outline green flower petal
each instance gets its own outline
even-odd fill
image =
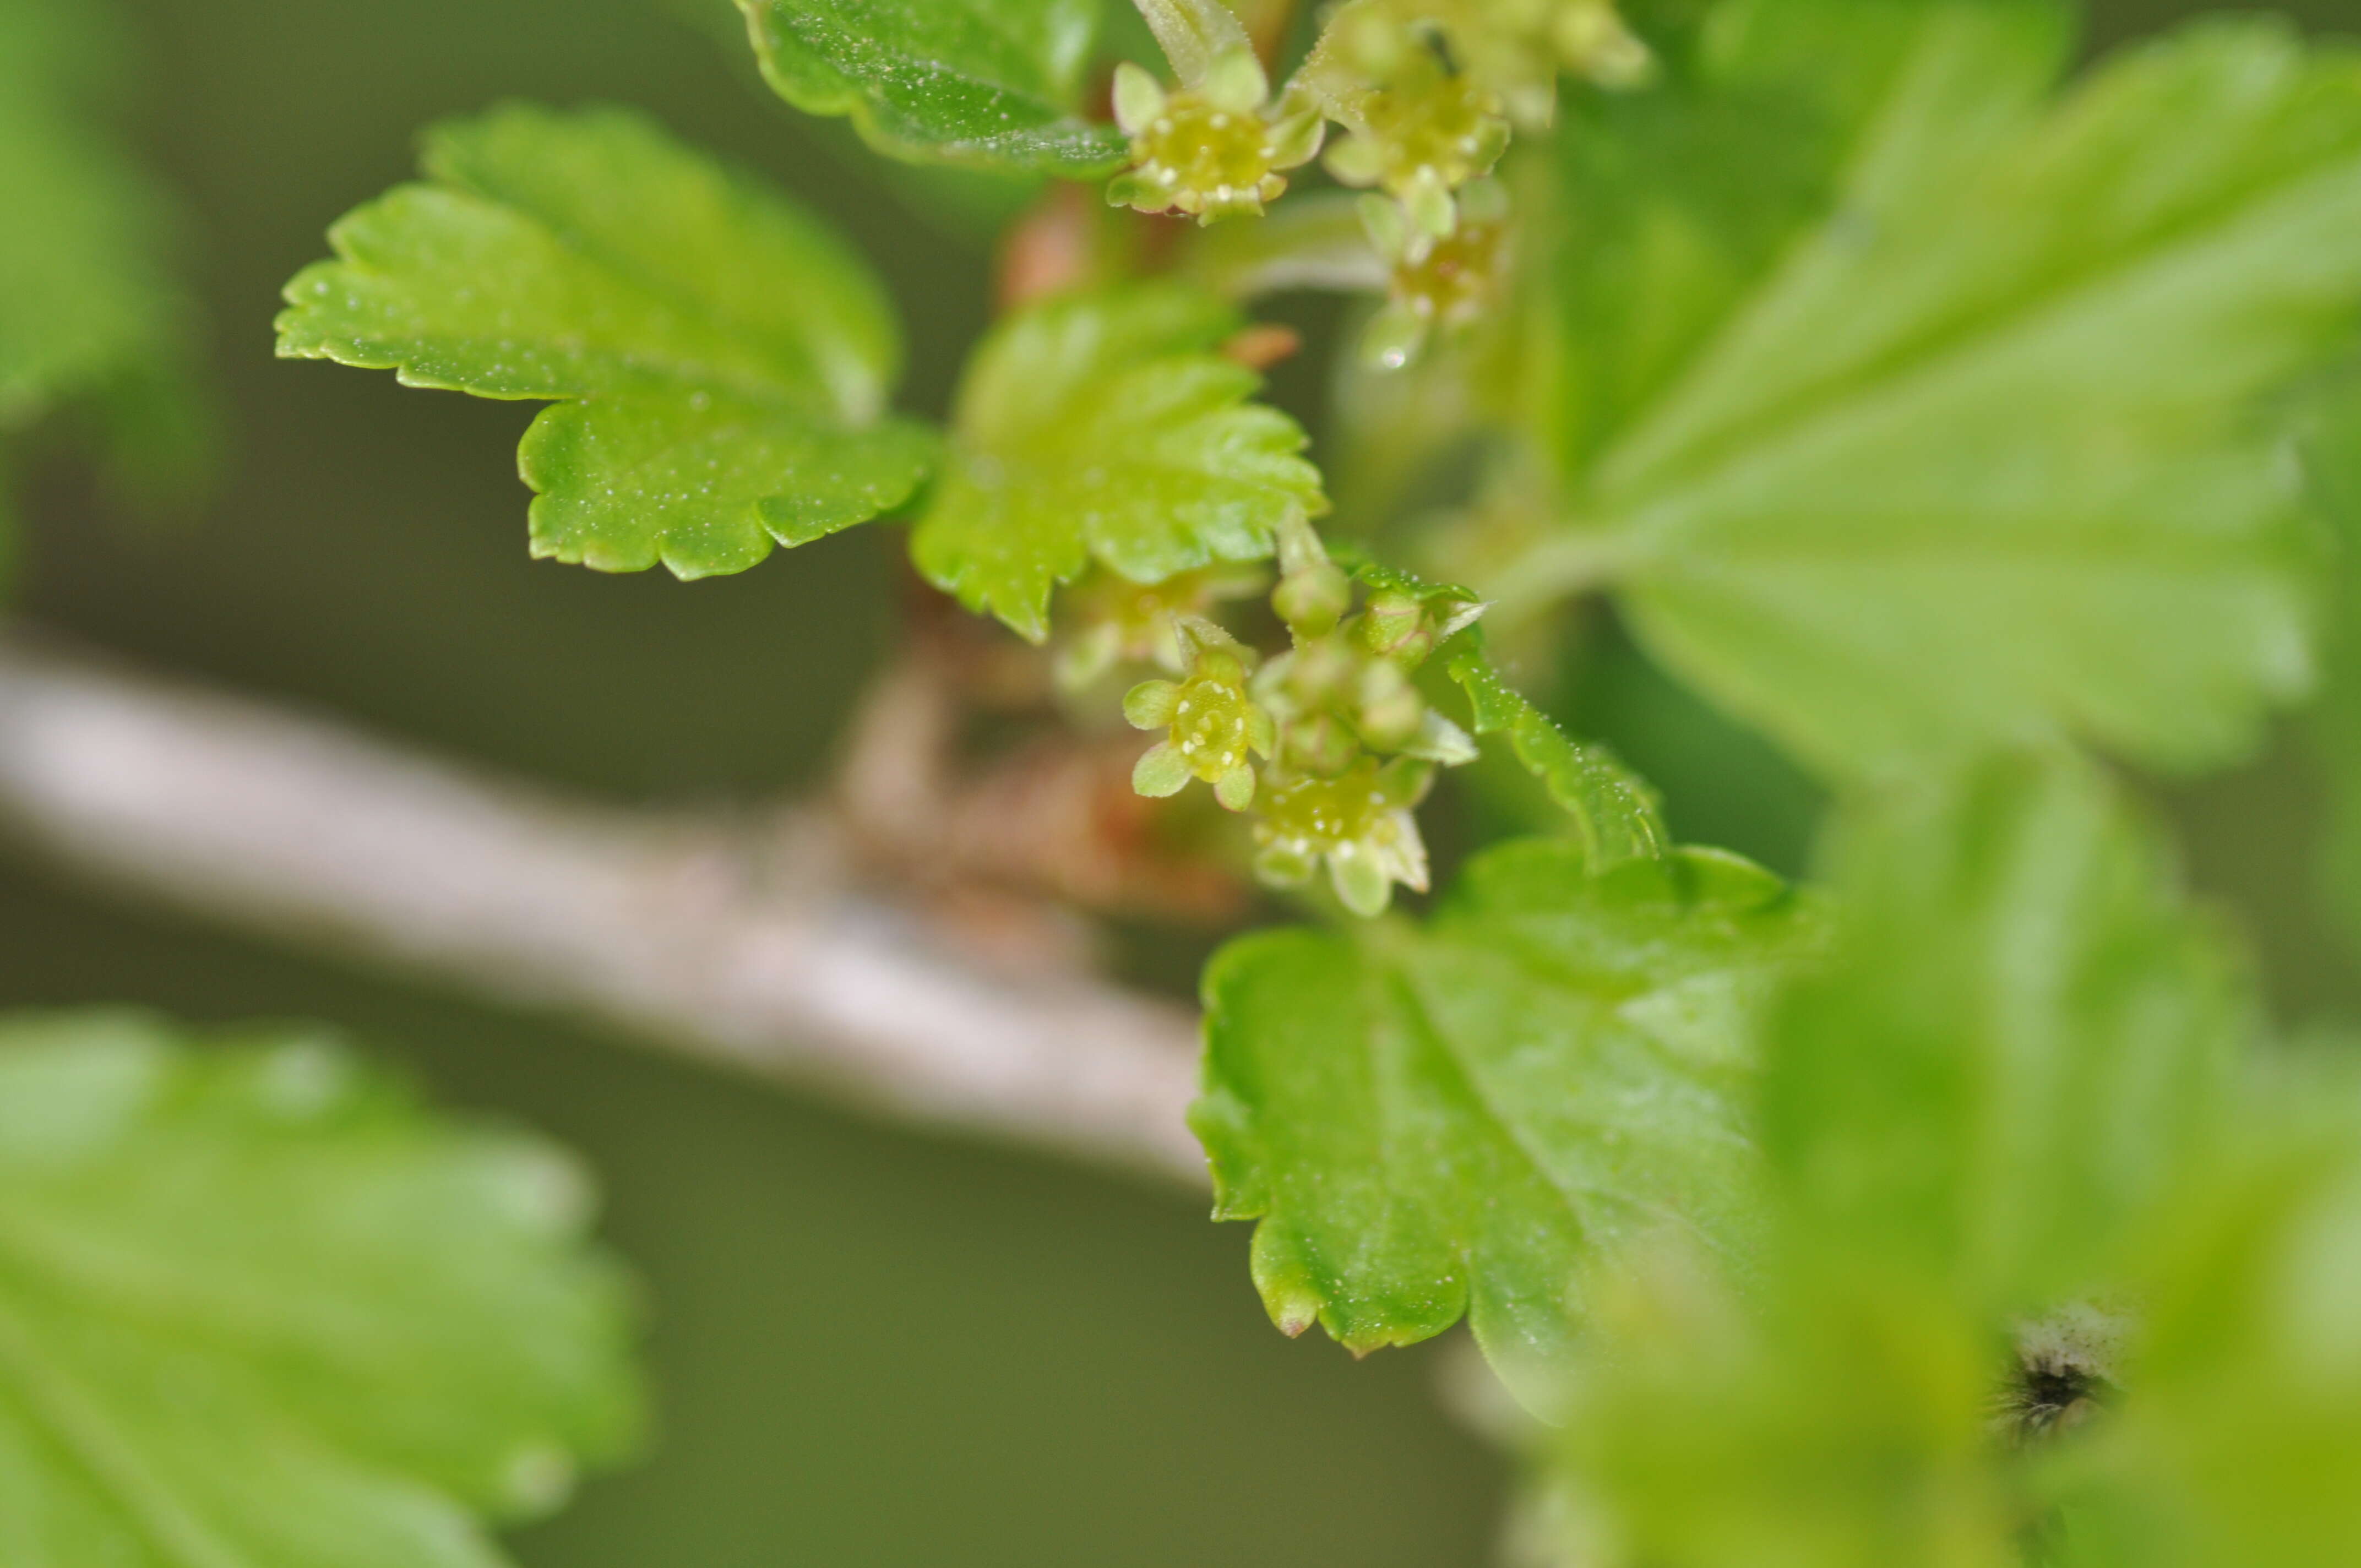
[[[1115,68],[1113,83],[1113,110],[1117,123],[1126,134],[1137,136],[1148,127],[1166,108],[1167,93],[1152,74],[1137,65],[1126,60]]]
[[[1271,715],[1257,705],[1251,712],[1248,720],[1248,745],[1257,755],[1268,758],[1274,754],[1277,745],[1277,725]]]
[[[1352,913],[1367,917],[1383,913],[1389,904],[1392,879],[1376,857],[1350,845],[1328,856],[1332,883],[1339,899]]]
[[[1127,721],[1137,729],[1155,729],[1170,725],[1175,714],[1179,690],[1176,683],[1164,680],[1150,680],[1133,686],[1123,700],[1123,712]]]
[[[1167,797],[1179,792],[1190,780],[1191,771],[1187,762],[1179,750],[1168,740],[1159,742],[1141,756],[1133,773],[1133,788],[1141,795],[1152,798]]]
[[[1287,848],[1274,845],[1258,851],[1252,863],[1254,874],[1264,884],[1277,888],[1299,888],[1310,881],[1317,866],[1314,860]]]

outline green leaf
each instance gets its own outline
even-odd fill
[[[1670,846],[1655,794],[1602,745],[1575,742],[1543,713],[1502,680],[1472,635],[1460,649],[1445,652],[1445,673],[1468,694],[1477,735],[1505,735],[1520,762],[1541,783],[1551,798],[1572,817],[1587,863],[1599,868],[1628,859],[1661,857]]]
[[[2323,656],[2326,678],[2312,729],[2329,786],[2332,826],[2319,889],[2349,941],[2361,943],[2361,381],[2342,386],[2322,400],[2305,451],[2313,494],[2334,535],[2337,550],[2334,576],[2334,618]]]
[[[162,199],[150,180],[101,126],[121,43],[98,10],[62,0],[0,0],[0,432],[32,422],[61,398],[89,393],[147,363],[181,354],[184,304],[159,266],[169,228]]]
[[[2157,843],[2087,763],[2064,754],[2001,756],[1953,776],[1848,802],[1828,859],[1841,917],[1830,957],[1790,982],[1768,1024],[1759,1130],[1772,1170],[1763,1248],[1737,1272],[1670,1237],[1599,1289],[1546,1480],[1559,1497],[1553,1544],[1598,1568],[1718,1568],[1739,1563],[1865,1568],[1908,1563],[1971,1568],[2191,1568],[2231,1563],[2277,1568],[2348,1560],[2361,1543],[2351,1478],[2361,1453],[2361,1079],[2350,1056],[2333,1070],[2256,1069],[2254,998],[2213,930],[2187,909]]]
[[[0,1561],[149,1568],[496,1568],[502,1559],[476,1521],[538,1514],[562,1499],[577,1462],[611,1460],[632,1442],[638,1401],[626,1365],[629,1300],[611,1265],[582,1248],[590,1200],[579,1169],[555,1150],[521,1134],[440,1124],[322,1037],[283,1030],[234,1047],[195,1051],[146,1016],[109,1013],[24,1016],[0,1025]]]
[[[739,0],[764,77],[785,99],[808,114],[849,115],[872,145],[896,157],[1039,170],[1080,178],[1106,174],[1124,161],[1126,141],[1115,126],[1085,123],[1076,114],[1100,16],[1100,0],[898,0],[885,5],[850,0]]]
[[[1813,921],[1780,882],[1743,861],[1699,850],[1594,871],[1573,841],[1530,840],[1499,847],[1470,863],[1454,894],[1423,927],[1381,922],[1358,938],[1298,930],[1253,935],[1229,944],[1207,970],[1204,1092],[1191,1114],[1215,1176],[1218,1218],[1261,1219],[1253,1245],[1253,1277],[1275,1321],[1292,1333],[1316,1321],[1355,1350],[1425,1339],[1466,1315],[1488,1355],[1529,1393],[1543,1387],[1581,1313],[1577,1270],[1628,1241],[1670,1226],[1717,1248],[1737,1247],[1751,1228],[1757,1160],[1747,1123],[1755,1069],[1752,1026],[1769,981],[1808,939]]]
[[[2267,20],[2218,21],[2125,53],[2054,102],[2048,96],[2069,34],[2061,9],[2035,0],[1737,0],[1715,19],[1692,84],[1657,103],[1596,106],[1561,138],[1552,198],[1578,220],[1549,251],[1539,420],[1560,470],[1568,525],[1498,580],[1504,605],[1611,580],[1653,654],[1826,773],[1867,773],[1902,757],[2066,734],[2167,766],[2218,762],[2251,743],[2263,709],[2305,687],[2313,554],[2271,400],[2345,345],[2361,296],[2361,62]]]
[[[1954,1285],[1965,1300],[2011,1309],[2036,1308],[2105,1282],[2123,1248],[2213,1138],[2237,1057],[2256,1030],[2255,1000],[2213,929],[2185,909],[2162,850],[2085,764],[2061,759],[2008,758],[1930,786],[1854,805],[1842,820],[1828,861],[1845,933],[1828,970],[1798,984],[1774,1014],[1764,1087],[1763,1139],[1807,1230],[1821,1240]]]
[[[887,300],[858,258],[819,222],[755,180],[706,160],[639,115],[611,108],[566,113],[515,104],[430,131],[422,161],[429,182],[402,186],[343,218],[330,232],[339,259],[309,267],[291,282],[278,323],[280,354],[397,371],[402,383],[498,398],[556,400],[533,423],[519,451],[522,476],[538,494],[531,510],[533,554],[620,572],[664,564],[683,578],[745,570],[778,544],[798,544],[900,506],[931,465],[932,437],[882,411],[900,363],[899,334]]]
[[[1732,1271],[1680,1246],[1659,1247],[1605,1291],[1570,1390],[1553,1478],[1570,1499],[1560,1535],[1576,1560],[1615,1568],[1719,1568],[1740,1562],[1860,1568],[1907,1563],[1980,1567],[2331,1563],[2351,1554],[2352,1530],[2282,1535],[2293,1519],[2361,1519],[2349,1503],[2355,1383],[2331,1368],[2354,1365],[2353,1226],[2313,1234],[2310,1279],[2247,1248],[2273,1232],[2253,1195],[2289,1187],[2243,1179],[2224,1154],[2243,1142],[2268,1150],[2273,1176],[2319,1169],[2324,1146],[2361,1156],[2349,1113],[2332,1140],[2279,1108],[2258,1116],[2236,1072],[2254,1033],[2254,1003],[2213,932],[2185,908],[2158,846],[2087,764],[2062,755],[1999,757],[1949,779],[1848,803],[1828,859],[1839,916],[1834,952],[1791,982],[1769,1019],[1758,1124],[1772,1170],[1764,1244],[1751,1270]],[[2289,1283],[2314,1288],[2328,1385],[2304,1393],[2262,1374],[2288,1365]],[[2191,1400],[2161,1372],[2180,1356],[2250,1374],[2243,1407]],[[2217,1510],[2246,1448],[2276,1508]],[[2268,1331],[2235,1344],[2241,1310],[2268,1301],[2279,1310]],[[2312,1556],[2247,1551],[2275,1539],[2303,1540]]]
[[[1562,1428],[1544,1452],[1564,1502],[1550,1523],[1555,1560],[1597,1568],[2026,1568],[2026,1506],[1989,1424],[2001,1367],[1997,1336],[1943,1299],[1885,1289],[1841,1274],[1786,1273],[1743,1295],[1659,1257],[1600,1306],[1600,1334],[1575,1369]]]
[[[928,581],[1037,642],[1048,636],[1049,595],[1096,562],[1134,583],[1151,584],[1217,563],[1262,559],[1274,552],[1273,531],[1288,513],[1324,510],[1318,471],[1298,455],[1307,440],[1292,419],[1249,400],[1260,379],[1213,351],[1243,323],[1227,304],[1182,286],[1154,283],[1053,299],[1005,320],[975,352],[958,397],[952,455],[911,541],[913,560]]]
[[[2238,1156],[2210,1168],[2172,1217],[2141,1296],[2143,1323],[2120,1400],[2091,1448],[2054,1486],[2067,1521],[2058,1562],[2072,1568],[2206,1568],[2229,1562],[2254,1568],[2301,1568],[2356,1560],[2361,1544],[2361,1113],[2348,1041],[2332,1071],[2310,1064],[2249,1110]]]

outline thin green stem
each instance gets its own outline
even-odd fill
[[[1222,0],[1135,0],[1136,6],[1158,40],[1181,85],[1191,88],[1202,81],[1213,61],[1231,51],[1254,48],[1245,27]]]
[[[1554,531],[1520,552],[1499,567],[1486,573],[1481,583],[1491,606],[1486,625],[1503,635],[1511,632],[1565,599],[1609,587],[1627,573],[1634,556],[1629,543],[1615,534],[1584,529]]]
[[[1370,243],[1358,211],[1359,195],[1351,192],[1314,192],[1282,202],[1259,222],[1220,224],[1188,235],[1182,269],[1219,292],[1238,300],[1285,290],[1307,289],[1345,292],[1383,293],[1390,269]]]

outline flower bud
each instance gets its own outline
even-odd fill
[[[1287,704],[1296,711],[1311,711],[1331,707],[1347,698],[1359,666],[1359,658],[1341,638],[1308,640],[1287,657],[1282,685]]]
[[[1356,727],[1365,743],[1377,751],[1398,751],[1420,738],[1427,709],[1422,698],[1397,666],[1388,663],[1375,663],[1366,667],[1359,684],[1359,700]]]
[[[1344,722],[1332,714],[1322,712],[1308,717],[1288,726],[1283,734],[1284,762],[1292,770],[1312,776],[1331,776],[1343,773],[1361,752],[1360,743]]]
[[[1271,598],[1274,609],[1298,639],[1320,638],[1333,630],[1351,606],[1351,585],[1344,572],[1331,562],[1323,560],[1284,576]]]
[[[1423,606],[1414,595],[1390,588],[1371,596],[1360,624],[1361,640],[1371,652],[1389,656],[1396,655],[1411,645],[1422,630],[1425,618]]]

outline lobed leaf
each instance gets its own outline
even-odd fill
[[[808,114],[850,116],[867,140],[890,155],[1088,177],[1111,173],[1126,159],[1126,140],[1115,126],[1084,122],[1076,112],[1100,17],[1101,0],[739,0],[763,76],[782,97]]]
[[[1566,1520],[1566,1544],[1598,1568],[1713,1568],[1754,1562],[1838,1567],[2330,1562],[2350,1552],[2357,1513],[2328,1475],[2356,1453],[2350,1381],[2305,1392],[2275,1378],[2291,1346],[2279,1273],[2245,1248],[2274,1234],[2260,1214],[2299,1186],[2238,1178],[2241,1144],[2273,1151],[2259,1163],[2271,1177],[2352,1161],[2352,1115],[2257,1115],[2238,1055],[2253,1036],[2252,1000],[2210,929],[2187,910],[2157,847],[2090,767],[2066,756],[2001,756],[1926,787],[1850,802],[1828,861],[1840,917],[1830,957],[1792,981],[1769,1018],[1759,1127],[1773,1172],[1765,1246],[1750,1275],[1662,1248],[1609,1293],[1572,1387],[1554,1475],[1583,1506]],[[2352,1228],[2309,1238],[2330,1342],[2350,1355]],[[2248,1376],[2244,1409],[2171,1365],[2180,1357]],[[2279,1319],[2249,1338],[2239,1314],[2268,1303]],[[2248,1508],[2224,1529],[2236,1506],[2265,1494],[2289,1512]]]
[[[422,160],[428,182],[403,186],[346,216],[330,232],[338,259],[309,267],[291,282],[278,325],[280,354],[395,370],[403,383],[502,399],[552,399],[520,446],[521,473],[537,494],[530,516],[533,554],[621,572],[664,564],[684,578],[746,570],[779,544],[795,545],[887,511],[907,500],[932,464],[932,436],[883,411],[901,359],[898,329],[879,285],[839,237],[775,192],[694,154],[639,115],[608,108],[566,113],[516,104],[430,131]]]
[[[1130,581],[1149,585],[1218,563],[1262,559],[1274,552],[1273,531],[1289,512],[1324,510],[1319,472],[1299,455],[1307,438],[1285,413],[1247,400],[1260,384],[1254,373],[1213,352],[1242,323],[1226,303],[1182,285],[1151,283],[1052,299],[1005,319],[974,353],[957,399],[951,456],[911,540],[912,559],[929,582],[1038,642],[1047,636],[1049,596],[1094,561]]]
[[[2166,766],[2219,762],[2251,743],[2264,708],[2305,688],[2315,558],[2272,400],[2345,346],[2361,295],[2361,57],[2259,19],[2221,20],[2124,53],[2054,101],[2048,94],[2070,33],[2063,8],[2039,0],[1733,0],[1708,29],[1693,84],[1660,102],[1598,104],[1561,139],[1550,195],[1582,224],[1547,251],[1542,422],[1574,521],[1502,589],[1539,597],[1608,561],[1640,635],[1661,660],[1828,774],[1865,774],[1904,757],[2069,734]]]
[[[1841,1273],[1779,1272],[1749,1299],[1662,1258],[1601,1306],[1601,1333],[1574,1374],[1562,1429],[1547,1443],[1548,1475],[1566,1500],[1550,1532],[1564,1560],[1593,1568],[1731,1568],[1760,1563],[1805,1568],[2028,1568],[2026,1490],[1991,1430],[1993,1392],[2001,1374],[1994,1336],[1948,1300],[1883,1288]]]
[[[2121,1401],[2086,1458],[2051,1487],[2064,1520],[2056,1562],[2071,1568],[2184,1568],[2230,1562],[2263,1568],[2293,1568],[2353,1560],[2361,1550],[2361,1495],[2348,1483],[2361,1463],[2361,1105],[2347,1041],[2334,1064],[2305,1063],[2266,1094],[2250,1098],[2235,1157],[2210,1167],[2165,1230],[2143,1294],[2144,1321]]]
[[[627,1299],[610,1265],[582,1248],[589,1201],[577,1168],[537,1140],[437,1123],[329,1041],[292,1031],[202,1053],[144,1015],[100,1013],[27,1016],[0,1025],[0,1558],[21,1563],[104,1563],[146,1568],[496,1568],[503,1560],[478,1522],[535,1515],[562,1500],[577,1463],[612,1460],[633,1442],[638,1399],[626,1366]]]
[[[1966,1299],[2029,1309],[2090,1288],[2212,1141],[2240,1053],[2255,1032],[2255,999],[2214,929],[2187,911],[2158,839],[2130,818],[2089,767],[2068,759],[2001,758],[1931,786],[1854,805],[1833,841],[1828,869],[1844,914],[1837,955],[1825,971],[1799,982],[1774,1014],[1764,1086],[1763,1140],[1813,1234],[1958,1284]]]
[[[1204,1089],[1191,1119],[1212,1160],[1219,1218],[1257,1219],[1253,1276],[1274,1321],[1291,1333],[1317,1321],[1356,1351],[1440,1333],[1465,1313],[1495,1365],[1535,1398],[1582,1314],[1579,1271],[1633,1240],[1669,1227],[1716,1249],[1736,1248],[1753,1225],[1756,1157],[1747,1117],[1755,1068],[1752,1027],[1771,981],[1811,939],[1809,913],[1770,874],[1731,856],[1693,850],[1598,870],[1573,841],[1527,840],[1495,849],[1471,863],[1453,895],[1423,927],[1376,924],[1362,937],[1282,930],[1233,941],[1207,970]]]

